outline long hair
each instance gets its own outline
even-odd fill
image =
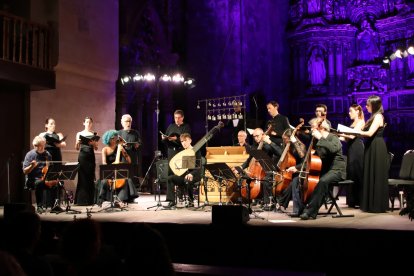
[[[358,117],[358,119],[364,120],[364,115],[361,105],[356,104],[352,104],[350,107],[359,112]]]
[[[371,95],[373,96],[369,96],[367,100],[367,104],[370,104],[372,109],[371,116],[367,122],[365,124],[364,129],[369,129],[374,119],[377,114],[383,114],[384,112],[382,104],[382,101],[380,97],[375,95]]]

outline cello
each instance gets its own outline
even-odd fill
[[[254,180],[249,183],[250,195],[248,194],[247,187],[247,180],[243,180],[241,192],[241,194],[243,198],[247,198],[254,199],[258,197],[261,191],[261,185],[260,181],[264,179],[266,174],[265,170],[262,167],[259,162],[253,156],[252,159],[251,159],[247,170],[247,174],[250,178]],[[269,125],[267,130],[266,131],[263,135],[268,135],[271,131],[273,126]],[[261,150],[263,147],[263,142],[264,144],[263,138],[256,149]]]
[[[292,180],[293,173],[285,170],[288,168],[296,165],[296,161],[295,157],[291,154],[289,150],[291,145],[291,140],[295,135],[298,130],[303,126],[305,120],[301,119],[299,125],[295,128],[290,136],[288,141],[277,164],[277,167],[279,171],[275,176],[275,183],[273,187],[273,194],[276,196],[281,194],[289,185]]]
[[[319,181],[319,176],[322,166],[322,161],[320,157],[316,155],[313,146],[315,138],[312,135],[312,138],[305,156],[299,175],[299,187],[301,187],[302,193],[302,200],[305,204],[312,194],[315,188]],[[317,123],[318,129],[322,123],[323,119]]]

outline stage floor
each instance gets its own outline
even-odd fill
[[[200,208],[178,208],[174,210],[166,210],[161,207],[157,208],[154,195],[141,194],[137,203],[127,205],[126,210],[117,212],[107,212],[102,209],[111,205],[105,201],[101,208],[97,205],[91,206],[71,206],[71,210],[81,211],[81,214],[73,214],[61,213],[59,214],[51,213],[49,208],[47,212],[40,215],[41,219],[45,221],[68,221],[78,218],[86,218],[88,215],[87,208],[90,212],[89,214],[94,220],[105,222],[120,222],[131,223],[135,222],[158,223],[189,224],[210,224],[212,220],[211,206]],[[316,220],[303,221],[298,218],[290,218],[287,214],[273,211],[255,212],[250,215],[250,219],[247,223],[248,225],[263,226],[314,227],[337,228],[366,229],[401,230],[407,230],[414,231],[414,221],[410,221],[407,216],[399,216],[399,209],[381,214],[364,213],[358,209],[348,208],[345,204],[345,197],[340,197],[338,203],[344,215],[354,214],[354,217],[347,217],[333,218],[332,215],[318,215]],[[162,205],[166,205],[165,199],[165,195],[161,195]],[[3,217],[4,207],[0,207],[0,216]],[[286,212],[291,212],[292,204],[291,203]],[[321,207],[320,212],[326,212],[325,207]],[[252,210],[258,210],[255,206]],[[332,211],[336,211],[334,207]]]

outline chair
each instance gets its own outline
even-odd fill
[[[331,213],[333,218],[348,217],[354,217],[354,214],[346,215],[342,213],[341,209],[337,203],[336,199],[333,193],[333,189],[334,187],[338,187],[338,195],[340,194],[344,187],[348,187],[348,186],[353,184],[354,182],[351,180],[342,180],[344,181],[334,182],[330,183],[329,186],[327,194],[327,200],[325,198],[325,207],[329,210],[325,213],[319,213],[317,214],[331,215]],[[337,211],[337,213],[333,212],[331,212],[334,206]],[[327,206],[329,204],[331,205],[328,209]]]
[[[391,204],[391,211],[394,211],[394,206],[395,198],[398,197],[400,204],[400,209],[402,209],[404,204],[404,195],[407,190],[410,186],[414,185],[414,150],[409,150],[404,154],[401,165],[399,173],[399,178],[393,179],[388,179],[388,185],[390,186],[389,197]],[[400,195],[400,197],[397,196]]]
[[[205,170],[205,166],[207,162],[207,161],[205,157],[201,157],[200,168],[200,181],[194,183],[194,188],[193,192],[194,198],[197,198],[197,206],[200,206],[199,190],[200,184],[203,180],[204,182]],[[181,192],[186,208],[188,205],[188,199],[187,195],[185,191],[187,189],[182,189],[176,185],[175,186],[175,194],[176,198],[175,199],[176,203],[178,203],[178,198]]]

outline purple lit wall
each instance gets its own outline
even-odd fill
[[[264,104],[270,100],[279,100],[281,113],[288,116],[293,125],[300,116],[310,120],[316,103],[324,103],[329,107],[328,115],[334,126],[338,123],[349,124],[347,116],[349,105],[353,103],[364,105],[367,97],[372,94],[379,94],[383,99],[388,126],[387,141],[390,150],[400,156],[406,149],[413,148],[414,113],[413,72],[414,57],[398,58],[385,67],[382,61],[384,56],[400,47],[407,47],[414,42],[414,18],[411,5],[401,0],[305,0],[288,1],[265,0],[261,1],[247,0],[176,1],[168,0],[135,2],[130,0],[125,0],[121,2],[121,17],[125,22],[121,24],[121,73],[146,67],[166,69],[179,68],[187,75],[196,79],[198,85],[190,90],[169,87],[160,89],[160,117],[159,128],[164,129],[172,120],[172,112],[178,108],[184,109],[196,140],[205,133],[205,114],[203,108],[196,110],[197,100],[243,94],[248,94],[247,115],[263,123],[268,118]],[[118,89],[122,99],[118,104],[118,112],[132,110],[145,129],[150,133],[157,133],[154,121],[154,88],[140,88]],[[154,135],[146,138],[151,147]],[[257,111],[253,99],[258,103]],[[207,128],[214,126],[212,121]]]

